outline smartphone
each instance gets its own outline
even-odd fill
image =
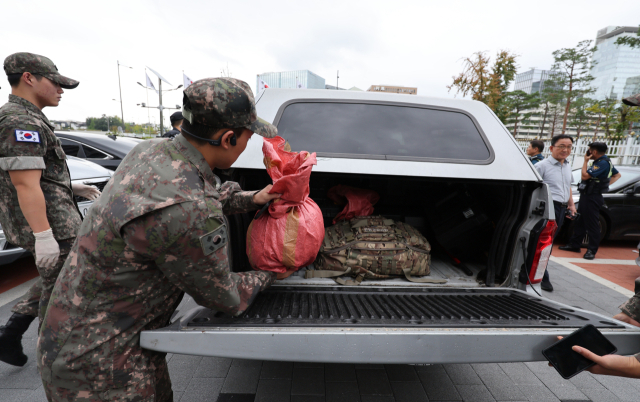
[[[572,350],[574,345],[583,347],[600,356],[616,353],[618,349],[597,329],[593,325],[588,324],[569,335],[565,337],[548,348],[541,351],[544,356],[554,367],[563,378],[568,379],[572,377],[595,364],[595,363]]]
[[[591,151],[589,150],[586,151],[586,156],[591,156]]]

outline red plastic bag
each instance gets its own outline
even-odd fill
[[[368,216],[372,215],[374,210],[373,206],[379,201],[379,197],[378,193],[372,190],[363,189],[342,185],[337,185],[329,189],[328,194],[328,198],[340,205],[346,204],[344,208],[333,220],[334,224],[342,220],[349,220],[357,216]]]
[[[270,193],[281,193],[282,197],[273,201],[265,213],[251,222],[247,234],[247,251],[249,262],[254,269],[284,273],[292,273],[300,268],[311,264],[316,258],[324,237],[324,224],[321,210],[314,201],[309,198],[309,181],[313,165],[316,165],[316,154],[304,151],[297,153],[285,151],[285,139],[278,136],[272,139],[263,139],[264,162],[268,173],[274,182]]]

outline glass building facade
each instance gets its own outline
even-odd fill
[[[295,70],[297,71],[277,72],[270,72],[257,75],[256,88],[260,88],[260,80],[264,81],[270,88],[288,88],[293,89],[297,88],[318,89],[325,89],[325,79],[314,73],[308,70]]]
[[[614,42],[621,36],[635,36],[638,31],[638,27],[620,27],[610,26],[598,31],[595,44],[597,48],[592,57],[591,75],[595,78],[591,85],[597,91],[591,96],[598,100],[610,98],[619,100],[627,94],[633,93],[634,88],[638,88],[638,77],[640,77],[640,49],[634,49],[626,45],[615,46]]]
[[[515,79],[514,90],[519,90],[523,91],[528,94],[539,92],[543,90],[545,86],[545,82],[553,76],[553,72],[549,70],[533,69],[526,72],[516,75]]]

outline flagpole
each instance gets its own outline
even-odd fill
[[[163,122],[163,115],[162,94],[162,80],[158,77],[159,87],[158,91],[159,95],[159,99],[160,119],[160,137],[162,137],[164,133]]]
[[[148,108],[148,122],[149,134],[151,133],[150,130],[150,112]],[[148,88],[145,86],[146,95],[147,99],[147,106],[149,103],[148,92]],[[145,66],[145,76],[147,76],[147,70]]]

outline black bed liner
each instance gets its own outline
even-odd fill
[[[595,315],[563,307],[552,301],[530,296],[526,293],[510,289],[470,289],[390,288],[362,289],[347,287],[273,287],[259,295],[247,312],[239,317],[232,317],[220,312],[204,310],[192,318],[186,326],[193,327],[373,327],[406,328],[432,327],[463,328],[487,328],[491,327],[512,328],[545,328],[580,327],[589,324],[602,328],[624,328],[611,321],[607,321]]]

